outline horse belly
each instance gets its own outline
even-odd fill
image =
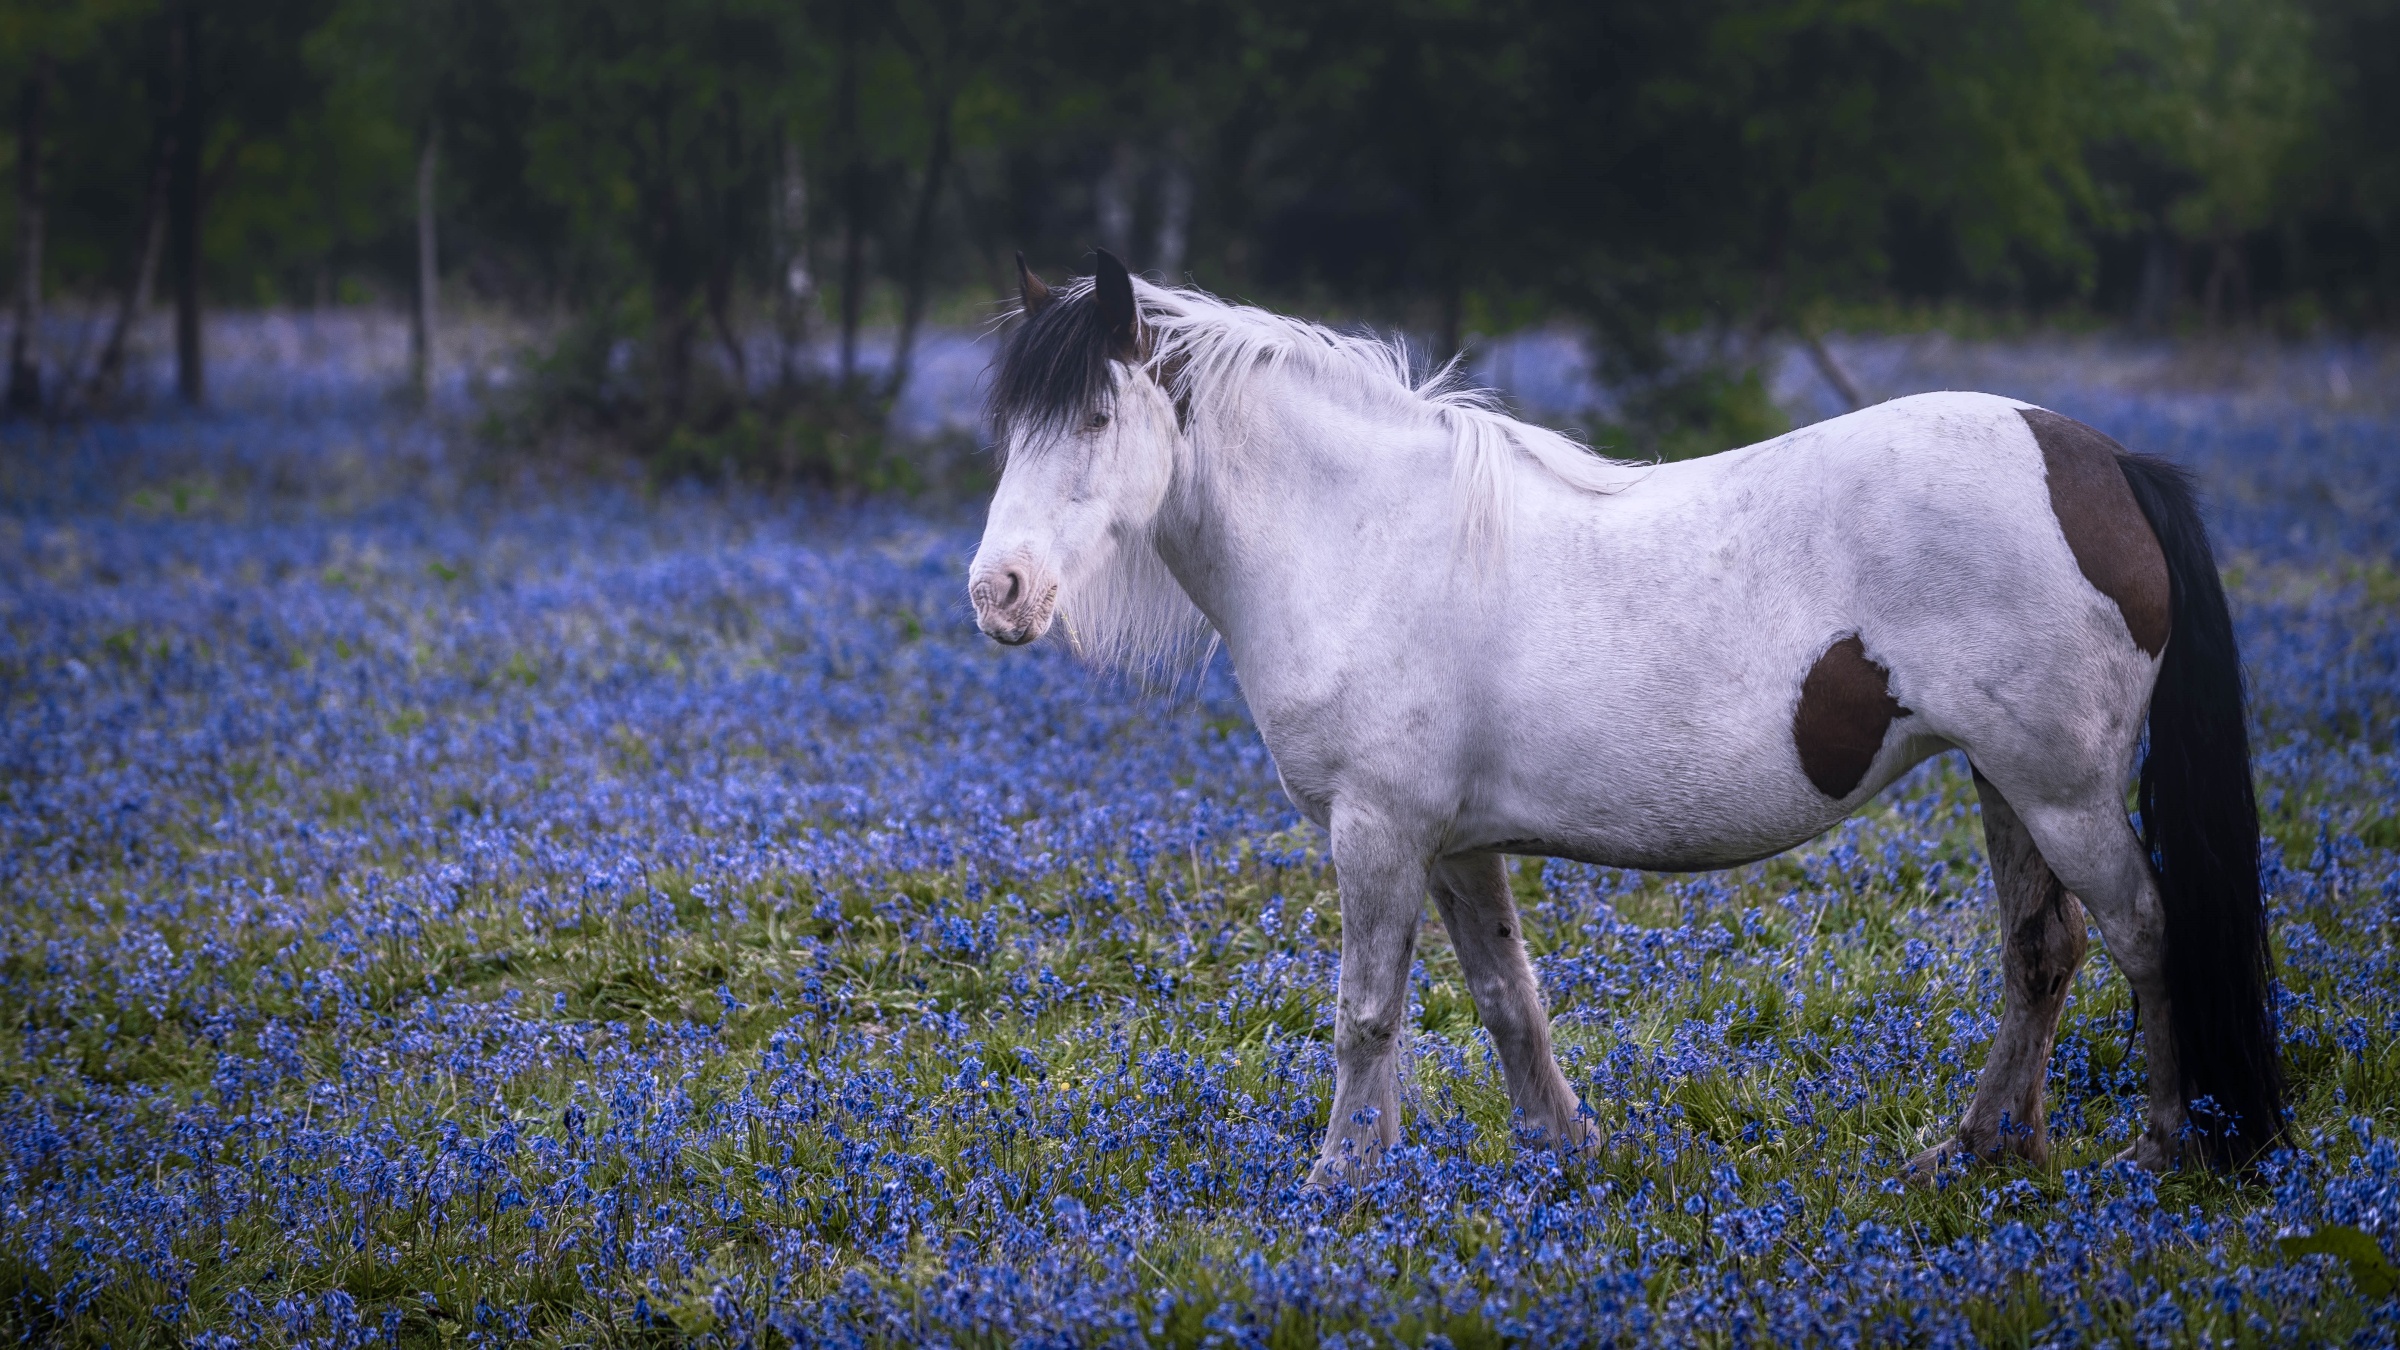
[[[1483,798],[1488,806],[1460,822],[1462,843],[1505,851],[1651,870],[1699,870],[1736,865],[1773,855],[1815,836],[1847,814],[1847,807],[1816,792],[1797,773],[1782,771],[1762,739],[1684,737],[1595,745],[1552,722],[1537,732],[1546,745],[1514,755],[1508,770]]]
[[[1890,737],[1857,790],[1841,802],[1825,796],[1799,775],[1758,755],[1703,758],[1668,753],[1636,766],[1617,756],[1594,756],[1584,764],[1543,774],[1540,782],[1517,782],[1484,809],[1461,821],[1457,838],[1462,850],[1474,848],[1657,871],[1697,871],[1737,866],[1784,852],[1824,833],[1918,762],[1950,747],[1938,737],[1901,730]]]
[[[1696,870],[1736,865],[1778,853],[1823,833],[1911,765],[1944,746],[1906,706],[1866,731],[1867,744],[1880,744],[1864,773],[1834,796],[1811,779],[1799,749],[1796,722],[1809,672],[1842,639],[1874,626],[1827,575],[1816,548],[1793,546],[1777,557],[1774,530],[1737,531],[1696,511],[1657,532],[1675,540],[1673,547],[1643,540],[1636,529],[1570,534],[1550,566],[1554,575],[1648,576],[1651,584],[1595,595],[1556,581],[1524,590],[1550,599],[1522,623],[1491,668],[1489,715],[1481,725],[1483,782],[1472,827],[1461,832],[1497,849],[1656,870]],[[1678,565],[1672,577],[1655,560],[1672,555]]]

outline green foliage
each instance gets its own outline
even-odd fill
[[[1643,383],[1624,402],[1624,416],[1618,421],[1597,423],[1588,430],[1592,443],[1613,455],[1674,461],[1694,458],[1769,439],[1790,429],[1789,419],[1773,402],[1758,369],[1708,363]]]
[[[2089,96],[2111,44],[2085,7],[2048,0],[1969,6],[1930,0],[1880,0],[1868,4],[1718,3],[1640,20],[1651,55],[1607,118],[1623,132],[1590,140],[1578,168],[1599,187],[1599,209],[1628,212],[1619,234],[1643,250],[1634,260],[1655,277],[1680,281],[1686,299],[1647,302],[1630,317],[1637,332],[1660,303],[1694,317],[1757,316],[1779,325],[1821,298],[1870,290],[1888,275],[1892,244],[1905,231],[1952,261],[1962,284],[2000,278],[2028,259],[2078,266],[2088,245],[2074,226],[2092,191],[2083,154],[2098,112]],[[1626,178],[1669,189],[1663,201],[1620,202]],[[1624,245],[1604,236],[1601,249],[1621,255]]]
[[[2095,306],[2144,317],[2390,319],[2400,290],[2400,7],[2391,0],[2001,0],[1730,0],[1600,7],[1545,1],[1179,0],[1152,6],[982,0],[474,4],[461,0],[227,0],[200,15],[205,291],[220,303],[411,295],[416,281],[415,169],[435,143],[443,284],[483,300],[556,315],[645,316],[614,397],[642,404],[648,446],[734,424],[719,402],[789,401],[791,380],[751,370],[757,333],[835,350],[841,418],[880,418],[940,297],[1004,295],[1014,249],[1057,274],[1097,243],[1217,290],[1415,328],[1454,350],[1479,326],[1574,316],[1597,333],[1610,370],[1714,428],[1732,376],[1679,374],[1670,333],[1788,334],[1809,315],[1893,305]],[[181,95],[170,55],[179,8],[157,0],[21,3],[0,6],[0,89],[51,72],[52,288],[120,293],[138,272],[145,188]],[[889,325],[901,356],[868,361],[861,330]]]
[[[2186,0],[2162,25],[2161,65],[2171,73],[2175,97],[2161,100],[2157,131],[2165,150],[2192,174],[2192,187],[2169,207],[2169,222],[2185,237],[2211,239],[2272,224],[2295,148],[2308,131],[2317,91],[2312,85],[2306,16],[2293,5],[2252,0]]]
[[[2303,279],[2338,312],[2353,321],[2389,321],[2400,308],[2400,227],[2400,0],[2309,0],[2311,77],[2322,89],[2317,121],[2305,146],[2304,193],[2296,198],[2309,249],[2298,261]]]
[[[672,428],[648,460],[653,473],[663,478],[692,477],[775,483],[807,483],[883,493],[916,493],[926,488],[934,477],[927,470],[928,452],[895,446],[880,421],[851,401],[819,397],[745,405],[714,427],[686,423]]]
[[[2325,1255],[2335,1257],[2345,1265],[2356,1288],[2369,1298],[2385,1299],[2400,1291],[2400,1273],[2383,1253],[2380,1243],[2371,1235],[2349,1225],[2326,1225],[2310,1235],[2281,1238],[2276,1245],[2285,1256]]]
[[[760,395],[729,387],[713,367],[699,367],[675,416],[649,395],[659,377],[645,367],[659,352],[641,339],[656,330],[655,320],[639,296],[616,307],[587,309],[548,342],[525,353],[517,385],[488,398],[480,431],[488,441],[517,452],[565,447],[630,454],[651,476],[663,480],[691,478],[771,484],[807,484],[901,493],[962,487],[972,481],[970,447],[900,445],[887,433],[881,409],[823,380],[790,380]]]

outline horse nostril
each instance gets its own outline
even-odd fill
[[[1005,608],[1014,606],[1025,591],[1025,580],[1022,571],[1012,568],[1005,573],[1007,588],[1000,601],[1000,607]]]

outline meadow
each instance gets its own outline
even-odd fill
[[[1962,1170],[1929,1191],[1894,1179],[1962,1110],[1999,1012],[1998,956],[1973,791],[1953,755],[1794,855],[1731,872],[1676,877],[1522,860],[1513,876],[1566,1067],[1608,1143],[1566,1160],[1516,1140],[1496,1064],[1438,924],[1428,923],[1413,986],[1407,1147],[1368,1184],[1327,1194],[1301,1189],[1327,1109],[1338,907],[1323,838],[1288,806],[1223,660],[1161,691],[1083,669],[1058,645],[1005,652],[976,634],[962,594],[977,508],[581,483],[536,491],[483,484],[453,431],[394,410],[365,368],[263,337],[223,365],[223,411],[9,432],[0,444],[0,1330],[59,1345],[2051,1345],[2390,1344],[2400,1333],[2400,951],[2400,416],[2322,398],[2324,367],[2237,395],[2100,377],[2098,362],[1980,360],[1979,374],[2202,473],[2252,680],[2293,1144],[2242,1178],[2112,1167],[2142,1111],[2130,998],[2097,944],[2075,987],[2050,1072],[2054,1159]]]

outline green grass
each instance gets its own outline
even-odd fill
[[[832,1022],[858,1071],[925,1083],[956,1073],[954,1051],[920,1025],[926,1013],[965,1018],[993,1070],[989,1088],[930,1093],[913,1151],[936,1167],[961,1158],[1020,1099],[1039,1096],[1050,1113],[1119,1109],[1144,1090],[1128,1064],[1162,1050],[1221,1067],[1225,1093],[1308,1102],[1314,1118],[1260,1117],[1289,1141],[1289,1171],[1302,1169],[1327,1096],[1324,965],[1335,948],[1333,878],[1320,866],[1275,869],[1248,862],[1199,877],[1196,892],[1148,909],[1096,916],[1055,892],[999,908],[1002,956],[971,964],[910,943],[892,908],[964,904],[953,878],[925,876],[893,895],[842,894],[840,921],[809,917],[810,884],[782,875],[704,901],[671,872],[650,881],[673,904],[673,923],[647,932],[602,919],[532,939],[503,923],[505,895],[490,895],[358,964],[366,1012],[404,1019],[430,990],[478,1004],[546,1011],[563,995],[553,1056],[503,1080],[467,1083],[402,1050],[373,1096],[378,1117],[408,1123],[396,1143],[423,1149],[444,1128],[550,1130],[599,1044],[684,1065],[672,1092],[698,1111],[741,1091],[792,1017],[778,1006],[814,937]],[[1665,879],[1648,878],[1620,898],[1624,927],[1593,940],[1594,918],[1547,901],[1537,863],[1516,871],[1534,950],[1608,957],[1646,929],[1717,925],[1729,941],[1697,979],[1560,1003],[1558,1043],[1569,1066],[1626,1058],[1637,1095],[1588,1103],[1619,1145],[1547,1182],[1571,1195],[1704,1195],[1712,1169],[1734,1166],[1749,1197],[1789,1184],[1812,1212],[1881,1218],[1933,1244],[1986,1230],[1998,1212],[2042,1213],[2069,1169],[2088,1167],[2123,1146],[2125,1098],[2087,1098],[2085,1128],[2063,1127],[2051,1164],[1982,1167],[1936,1193],[1881,1184],[1900,1159],[1936,1140],[1959,1110],[1983,1041],[1949,1025],[1995,1011],[1989,918],[1956,898],[1977,846],[1962,775],[1938,782],[1940,849],[1959,860],[1945,891],[1856,892],[1793,903],[1805,859],[1743,869],[1726,900],[1701,908]],[[363,1305],[426,1303],[406,1320],[404,1341],[433,1345],[459,1337],[478,1298],[549,1309],[545,1343],[655,1343],[665,1332],[575,1322],[580,1293],[559,1233],[538,1236],[504,1214],[442,1226],[402,1208],[377,1216],[360,1252],[326,1251],[302,1277],[271,1214],[241,1213],[190,1243],[196,1310],[237,1287],[344,1288]],[[220,1043],[136,1006],[64,1007],[42,994],[38,955],[20,941],[0,971],[0,1093],[71,1101],[77,1082],[205,1091],[219,1052],[258,1053],[256,1027]],[[1407,1073],[1413,1094],[1476,1125],[1475,1158],[1496,1163],[1511,1156],[1508,1104],[1453,954],[1429,921]],[[2375,953],[2343,949],[2301,974],[2317,1035],[2292,1047],[2300,1137],[2329,1133],[2362,1111],[2390,1127],[2400,1059],[2388,1046],[2364,1060],[2331,1052],[2323,1028],[2364,1006],[2342,968]],[[289,1051],[313,1071],[241,1102],[242,1110],[306,1117],[311,1086],[387,1031],[315,1021],[278,975],[342,964],[319,935],[254,929],[228,973],[248,977],[262,1015],[299,1030]],[[1782,1125],[1795,1085],[1879,1008],[1906,1009],[1926,1072],[1879,1082],[1865,1100],[1821,1113],[1822,1136]],[[748,1167],[790,1154],[800,1192],[837,1166],[827,1138],[805,1127],[685,1152],[659,1188],[728,1187],[761,1226],[807,1222],[806,1205],[757,1190]],[[1165,1321],[1168,1343],[1199,1343],[1199,1315],[1229,1261],[1284,1240],[1235,1217],[1179,1219],[1137,1257],[1183,1310]],[[1068,1168],[1091,1204],[1140,1179],[1126,1170],[1200,1161],[1204,1148],[1086,1160],[1029,1137],[978,1159],[1024,1179]],[[2102,957],[2079,976],[2061,1038],[2086,1042],[2097,1073],[2123,1067],[2128,998]],[[83,1321],[19,1331],[81,1344],[173,1344],[180,1332],[144,1322],[159,1289],[116,1284]],[[708,1327],[707,1290],[731,1274],[764,1283],[771,1252],[735,1240],[714,1251],[707,1272],[650,1300],[685,1332]],[[840,1260],[839,1224],[822,1225],[831,1260],[784,1283],[785,1299],[833,1292],[853,1275],[902,1292],[941,1268],[935,1252],[901,1268]],[[2174,1285],[2256,1252],[2165,1246],[2125,1254],[2124,1275]],[[2013,1295],[1971,1310],[1988,1344],[2025,1344],[2053,1315],[2040,1301]],[[2159,1181],[2160,1208],[2242,1206],[2242,1184],[2186,1172]],[[1074,992],[1055,1007],[1027,1017],[997,1006],[1013,974],[1047,969]],[[1715,1023],[1733,1052],[1715,1072],[1694,1072],[1672,1052],[1693,1027]],[[59,905],[41,927],[103,943],[113,936],[106,904]],[[1707,1250],[1705,1214],[1669,1217],[1625,1236]],[[2369,1322],[2334,1281],[2311,1332],[2335,1340]],[[1238,999],[1245,972],[1297,950],[1317,963],[1266,985],[1272,999]],[[1390,1330],[1404,1341],[1438,1328],[1458,1345],[1499,1342],[1478,1316]],[[1257,921],[1276,893],[1315,919],[1274,938]],[[1864,847],[1920,828],[1883,809],[1849,834]],[[1498,1214],[1456,1213],[1458,1253],[1490,1243]],[[1345,1235],[1371,1231],[1379,1202],[1362,1198],[1334,1219]],[[18,1257],[0,1280],[39,1290],[66,1272],[28,1269]],[[1294,1315],[1269,1343],[1305,1345],[1326,1328]],[[1902,970],[1909,941],[1942,945],[1943,959]],[[1647,1291],[1661,1305],[1680,1288],[1670,1260]],[[709,1054],[677,1058],[693,1026],[708,1028]],[[1400,1289],[1425,1272],[1401,1259],[1387,1276]],[[971,1234],[977,1217],[963,1202],[944,1225]],[[495,1258],[517,1249],[537,1254],[528,1269]],[[193,1161],[200,1169],[244,1166],[234,1157]],[[1172,1101],[1142,1103],[1144,1111],[1202,1109]],[[1172,996],[1148,982],[1171,971]]]
[[[2142,1081],[2127,992],[2096,943],[2071,995],[2052,1072],[2053,1158],[1973,1168],[1934,1191],[1896,1183],[1900,1162],[1941,1138],[1969,1095],[1999,1004],[1994,921],[1976,896],[1982,841],[1964,768],[1949,760],[1824,840],[1784,857],[1707,879],[1640,876],[1521,861],[1513,881],[1553,1005],[1560,1054],[1611,1145],[1561,1167],[1515,1143],[1506,1095],[1453,952],[1428,916],[1405,1068],[1413,1134],[1444,1159],[1484,1168],[1491,1192],[1371,1187],[1289,1227],[1329,1099],[1331,970],[1339,939],[1337,883],[1312,830],[1154,858],[1142,874],[1122,854],[1056,859],[983,891],[962,870],[852,881],[802,871],[659,864],[625,902],[577,902],[568,874],[485,865],[466,844],[497,807],[468,791],[439,803],[448,824],[368,859],[295,904],[311,874],[279,854],[288,832],[215,837],[197,816],[168,842],[196,858],[235,849],[246,889],[131,919],[105,857],[78,858],[73,892],[18,883],[0,954],[0,1094],[18,1131],[55,1116],[76,1140],[52,1155],[16,1145],[17,1189],[76,1184],[76,1169],[148,1158],[161,1202],[185,1206],[174,1243],[182,1289],[147,1276],[127,1253],[21,1229],[0,1262],[0,1321],[27,1339],[67,1345],[175,1346],[274,1297],[343,1291],[412,1346],[457,1343],[479,1330],[478,1304],[524,1309],[536,1345],[652,1345],[725,1333],[716,1292],[751,1312],[872,1290],[935,1326],[922,1301],[962,1252],[991,1257],[1012,1225],[1055,1225],[1062,1197],[1101,1212],[1179,1168],[1214,1170],[1210,1201],[1159,1215],[1135,1247],[1078,1247],[1064,1226],[1053,1259],[1100,1273],[1135,1263],[1153,1343],[1206,1344],[1212,1314],[1255,1298],[1243,1262],[1342,1252],[1398,1309],[1386,1320],[1355,1302],[1272,1308],[1265,1342],[1300,1347],[1353,1328],[1405,1343],[1502,1344],[1512,1309],[1498,1267],[1539,1258],[1519,1224],[1537,1203],[1569,1207],[1589,1224],[1569,1250],[1615,1252],[1612,1268],[1546,1270],[1555,1288],[1626,1275],[1660,1317],[1708,1297],[1728,1269],[1822,1276],[1828,1216],[1886,1225],[1925,1260],[2003,1227],[2124,1208],[2070,1282],[2092,1326],[2136,1338],[2147,1305],[2242,1265],[2281,1266],[2267,1182],[2180,1172],[2143,1185],[2089,1171],[2127,1144]],[[2340,1047],[2347,1021],[2388,1028],[2400,1006],[2385,919],[2389,808],[2365,780],[2286,794],[2268,821],[2295,868],[2325,846],[2329,810],[2352,840],[2279,914],[2296,1137],[2331,1172],[2360,1151],[2353,1121],[2400,1131],[2400,1052],[2380,1029],[2359,1052]],[[326,1135],[360,1139],[421,1170],[463,1136],[547,1141],[554,1154],[501,1167],[486,1186],[305,1214],[305,1181],[336,1166]],[[2193,1298],[2173,1340],[2265,1345],[2389,1334],[2383,1307],[2322,1256],[2309,1276],[2227,1314]],[[700,1261],[675,1276],[582,1283],[603,1215],[588,1204],[503,1205],[510,1179],[572,1185],[707,1222]],[[394,781],[320,781],[270,749],[225,767],[223,784],[244,807],[336,830],[423,805]],[[494,652],[445,675],[444,697],[389,719],[395,742],[418,744],[552,678],[539,658]],[[2031,1345],[2063,1312],[2031,1272],[1965,1297],[1958,1308],[1987,1345]],[[620,727],[607,736],[606,773],[621,787],[743,749]],[[1712,1223],[1727,1204],[1795,1200],[1808,1218],[1761,1256],[1735,1259]],[[841,1064],[844,1100],[804,1117],[770,1081],[807,1056]],[[161,1143],[169,1114],[193,1102],[252,1122],[207,1150]],[[375,878],[446,875],[450,903],[399,915]],[[1879,1340],[1914,1340],[1922,1293],[1895,1276]],[[869,1200],[885,1181],[921,1201],[898,1244]],[[937,914],[989,928],[970,957],[927,937]],[[52,1322],[42,1305],[95,1275],[109,1277],[80,1316]],[[153,640],[106,640],[110,660],[165,661]],[[225,1088],[228,1059],[281,1070]],[[154,1310],[181,1298],[187,1320],[165,1325]],[[270,1171],[299,1190],[248,1185]]]

